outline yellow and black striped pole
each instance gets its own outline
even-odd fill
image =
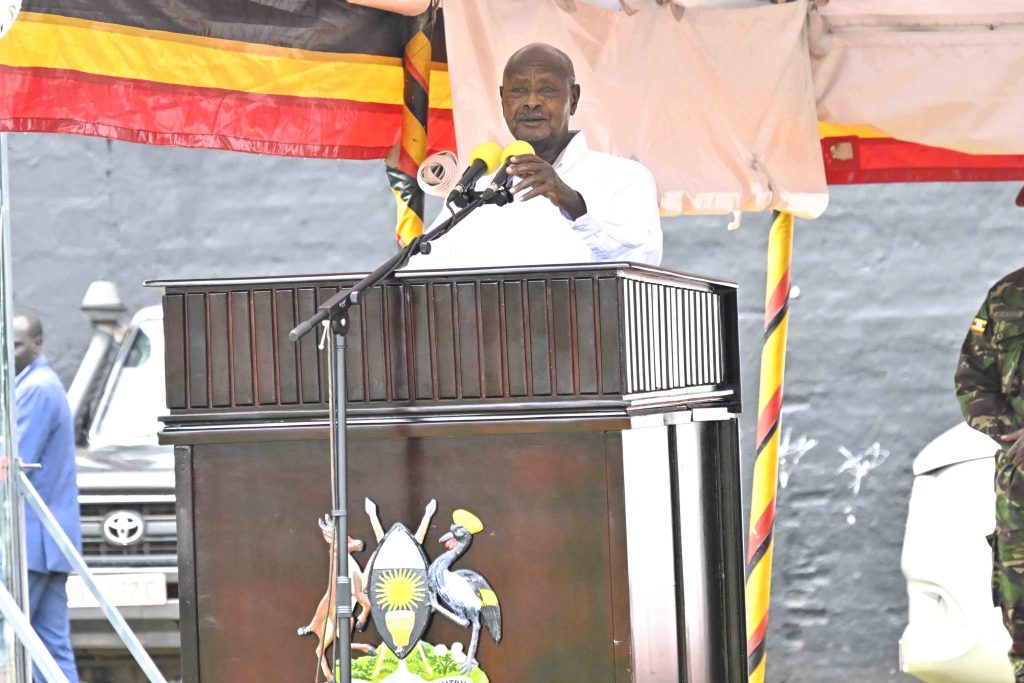
[[[769,236],[765,314],[765,336],[762,350],[756,438],[756,459],[754,465],[747,561],[746,604],[748,671],[748,683],[763,683],[765,679],[765,641],[768,619],[778,472],[781,412],[782,406],[792,259],[793,215],[779,212],[774,219]]]
[[[427,134],[429,103],[429,86],[432,52],[430,35],[433,23],[434,7],[411,19],[411,36],[406,43],[403,62],[404,78],[404,92],[401,129],[397,166],[387,168],[388,179],[397,204],[396,237],[400,245],[405,246],[409,241],[423,233],[424,194],[419,187],[416,179],[419,167],[427,156]]]

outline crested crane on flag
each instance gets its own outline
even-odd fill
[[[340,0],[326,3],[307,0],[142,0],[130,4],[111,0],[26,0],[15,24],[0,43],[0,131],[57,132],[93,135],[133,142],[308,157],[360,159],[382,158],[400,141],[404,112],[405,77],[402,60],[411,34],[410,17]],[[429,74],[428,151],[456,147],[441,18],[436,23]]]

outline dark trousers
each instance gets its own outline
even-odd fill
[[[29,571],[30,622],[33,628],[71,683],[78,683],[78,678],[73,651],[70,639],[70,627],[68,614],[66,584],[68,575],[64,573],[48,573]],[[33,681],[41,682],[46,681],[37,667],[33,666]]]

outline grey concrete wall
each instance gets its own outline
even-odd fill
[[[792,307],[783,429],[789,444],[779,497],[771,619],[768,640],[768,682],[875,681],[898,681],[897,641],[905,624],[906,600],[899,559],[914,453],[960,418],[950,389],[957,350],[986,289],[1000,276],[1024,264],[1024,211],[1012,206],[1017,184],[925,184],[834,188],[828,215],[814,222],[797,222],[793,282],[800,292]],[[140,286],[148,278],[346,272],[369,269],[392,253],[393,203],[379,162],[330,162],[127,145],[86,138],[19,134],[10,136],[15,299],[41,313],[47,330],[47,353],[67,382],[88,341],[88,325],[77,308],[89,280],[113,279],[131,308],[158,302],[159,292]],[[739,281],[744,377],[743,457],[748,493],[758,380],[768,215],[749,215],[738,232],[727,232],[723,217],[665,219],[665,267]]]

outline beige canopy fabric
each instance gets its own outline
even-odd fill
[[[632,13],[637,11],[646,5],[664,5],[671,4],[683,9],[698,7],[749,7],[764,4],[764,0],[555,0],[563,9],[574,10],[577,3],[581,3],[608,10]]]
[[[580,2],[568,11],[552,0],[456,0],[445,3],[446,36],[456,129],[462,156],[485,139],[505,144],[511,140],[501,114],[498,87],[505,61],[515,50],[532,41],[548,42],[564,50],[573,60],[583,96],[571,126],[585,130],[593,148],[640,160],[655,173],[664,214],[778,210],[809,218],[818,217],[827,207],[827,191],[819,142],[806,30],[807,1],[734,9],[687,8],[682,12],[651,2],[634,2],[636,13],[604,10]]]
[[[811,50],[819,120],[843,126],[867,126],[896,139],[973,154],[1024,154],[1024,1],[1014,0],[833,0],[811,16]]]

